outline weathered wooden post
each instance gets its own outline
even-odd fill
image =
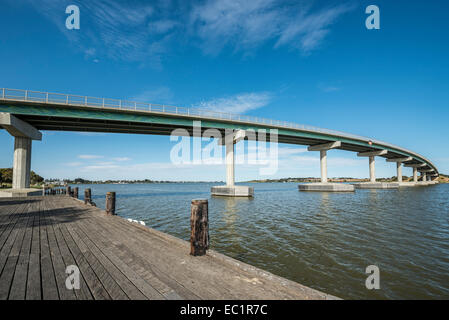
[[[46,188],[44,184],[42,191],[42,195],[45,196],[46,194]]]
[[[70,186],[66,186],[66,194],[69,196],[71,196],[71,187]]]
[[[109,215],[115,215],[116,194],[115,192],[107,192],[106,195],[106,204],[105,209],[106,207],[106,213]]]
[[[73,193],[73,197],[76,199],[78,199],[79,188],[77,187],[75,187]]]
[[[91,202],[91,190],[92,189],[88,188],[86,190],[85,188],[84,195],[84,203],[86,204],[90,204]]]
[[[206,254],[206,251],[209,247],[209,241],[208,218],[208,200],[204,199],[191,200],[191,216],[190,220],[191,228],[191,236],[190,240],[191,244],[191,250],[190,254],[194,256],[201,256]]]

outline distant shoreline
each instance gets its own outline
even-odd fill
[[[270,179],[266,179],[254,180],[246,181],[246,183],[282,183],[286,182],[303,183],[320,182],[321,180],[320,178],[308,177],[306,178],[292,178]],[[350,182],[354,183],[359,182],[369,182],[371,179],[365,178],[338,177],[340,178],[329,178],[328,182],[342,183],[346,182]],[[391,178],[377,178],[376,181],[379,182],[398,182],[396,177]],[[441,175],[437,180],[441,183],[449,183],[449,176],[445,175]],[[403,182],[413,182],[413,177],[407,177],[403,176]]]
[[[122,185],[137,184],[180,184],[203,183],[225,184],[225,181],[170,181],[140,180],[117,180],[95,181],[80,179],[71,180],[69,179],[62,179],[60,180],[52,179],[50,180],[45,180],[43,183],[31,185],[32,188],[41,188],[43,184],[47,185],[80,185],[84,184],[89,185],[99,184],[97,185],[112,184]],[[311,177],[301,178],[290,178],[270,179],[264,179],[236,182],[239,183],[305,183],[320,182],[320,178]],[[370,179],[364,178],[338,177],[340,178],[329,178],[327,182],[344,183],[368,182]],[[437,181],[440,183],[449,183],[449,176],[441,173]],[[391,178],[379,178],[375,180],[378,182],[397,182],[396,176]],[[12,184],[9,182],[0,183],[0,189],[12,188]],[[403,182],[409,182],[413,181],[413,177],[403,177]]]

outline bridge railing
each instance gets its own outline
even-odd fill
[[[221,112],[193,107],[191,108],[131,101],[125,100],[74,95],[26,90],[2,88],[2,93],[1,98],[4,100],[13,100],[35,102],[53,104],[62,104],[74,106],[80,106],[112,108],[141,111],[166,113],[183,115],[198,116],[223,120],[227,120],[256,123],[305,130],[311,130],[331,134],[346,134],[346,133],[310,126],[301,125],[289,122],[245,115]],[[358,136],[358,138],[365,139],[367,138]]]
[[[102,108],[110,108],[139,111],[163,113],[178,115],[183,115],[203,117],[212,119],[227,120],[258,124],[267,125],[312,132],[317,132],[325,134],[359,140],[366,142],[370,141],[373,143],[396,149],[402,150],[411,154],[417,154],[412,151],[381,141],[339,131],[327,129],[306,125],[302,125],[290,122],[238,114],[228,113],[193,107],[189,108],[183,107],[122,100],[117,99],[103,98],[65,94],[44,92],[16,89],[0,88],[1,100],[25,101],[52,104],[63,104],[71,106],[80,106]],[[428,164],[432,163],[428,160],[423,158]]]

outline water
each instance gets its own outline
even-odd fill
[[[347,299],[449,299],[449,184],[393,190],[358,190],[354,193],[315,193],[299,192],[296,183],[269,183],[251,184],[255,189],[255,199],[210,197],[210,187],[214,184],[202,183],[171,184],[99,185],[79,186],[81,195],[86,186],[92,189],[93,201],[103,208],[106,191],[117,191],[117,215],[144,221],[148,226],[186,240],[190,237],[190,200],[200,198],[208,198],[210,227],[211,248],[224,254],[310,287]],[[366,277],[365,270],[368,265],[377,265],[380,270],[380,290],[367,290],[365,286]]]

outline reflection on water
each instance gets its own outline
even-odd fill
[[[211,197],[209,192],[212,185],[207,183],[187,184],[106,185],[91,185],[94,200],[99,207],[104,207],[105,193],[109,191],[117,191],[117,213],[121,216],[145,221],[147,225],[185,240],[189,239],[190,200],[197,198],[209,198],[209,207],[211,248],[235,258],[300,283],[343,298],[449,298],[449,185],[442,185],[394,190],[358,190],[354,193],[329,193],[299,192],[295,183],[251,184],[255,189],[255,199],[239,198]],[[373,264],[380,268],[380,290],[369,290],[365,289],[366,267]],[[84,186],[80,186],[80,195]]]

